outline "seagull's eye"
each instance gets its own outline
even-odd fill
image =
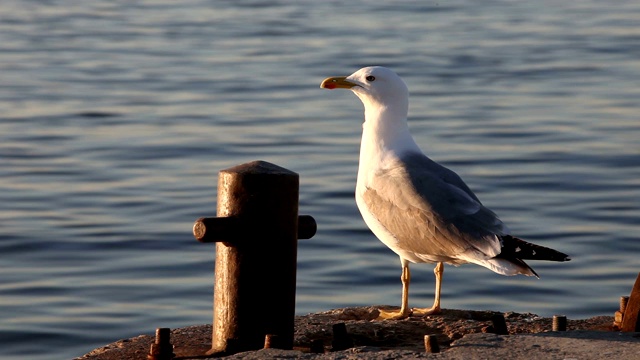
[[[367,76],[366,79],[367,81],[371,82],[375,81],[375,77],[371,75]]]

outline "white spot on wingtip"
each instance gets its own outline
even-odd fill
[[[520,247],[516,247],[515,252],[520,252],[521,251]]]
[[[535,257],[536,253],[535,250],[532,250],[532,255],[534,255]]]

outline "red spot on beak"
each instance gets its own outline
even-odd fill
[[[336,87],[337,86],[333,83],[329,83],[325,85],[325,88],[330,89],[335,89]]]

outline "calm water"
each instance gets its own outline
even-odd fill
[[[299,242],[297,314],[353,305],[400,304],[399,259],[372,236],[361,219],[353,199],[363,107],[350,92],[319,90],[319,82],[327,76],[347,75],[365,65],[386,65],[403,75],[412,93],[410,127],[427,154],[458,172],[485,203],[500,215],[516,235],[571,254],[574,260],[565,264],[531,262],[542,278],[503,277],[473,265],[445,270],[443,307],[528,312],[548,316],[559,313],[578,318],[614,313],[619,295],[628,294],[638,271],[640,200],[640,87],[640,2],[521,2],[499,1],[396,2],[389,6],[370,1],[333,2],[235,1],[46,1],[6,0],[0,8],[0,357],[18,359],[72,358],[119,339],[152,332],[157,327],[180,327],[211,322],[214,245],[196,243],[190,232],[195,218],[215,215],[217,171],[259,158],[298,172],[301,177],[301,213],[314,215],[320,227],[314,239]],[[411,304],[425,307],[432,302],[433,280],[431,265],[414,265]]]

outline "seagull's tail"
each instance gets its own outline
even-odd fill
[[[526,242],[526,241],[507,235],[500,236],[502,246],[501,253],[493,258],[466,257],[465,260],[485,267],[499,274],[510,276],[519,274],[538,277],[538,275],[524,260],[568,261],[571,260],[569,256],[565,254],[549,248]]]
[[[501,236],[502,246],[501,253],[495,257],[504,259],[533,260],[542,260],[563,262],[571,260],[568,255],[553,249],[530,243],[515,237],[508,235]]]
[[[494,257],[490,258],[474,249],[468,252],[463,253],[458,258],[487,268],[499,274],[510,276],[521,274],[521,275],[540,277],[524,260],[530,260],[569,261],[570,257],[565,254],[549,248],[526,242],[526,241],[507,235],[500,236],[502,246],[501,253]]]

